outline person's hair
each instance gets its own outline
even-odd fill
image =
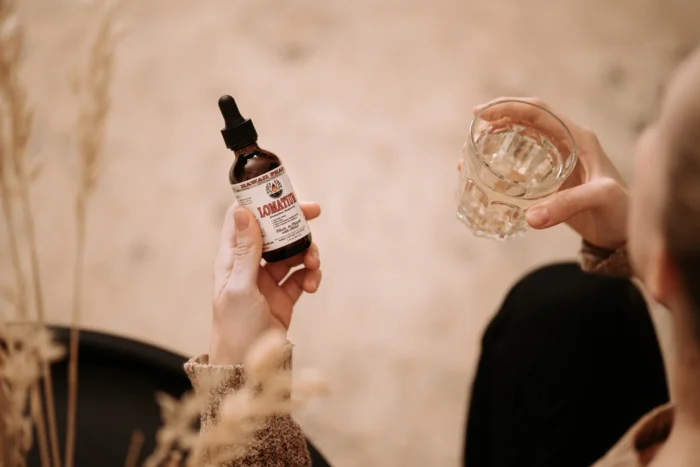
[[[663,226],[669,254],[679,272],[686,298],[695,311],[695,325],[700,337],[700,49],[698,47],[684,67],[685,77],[689,77],[692,87],[694,81],[695,90],[691,87],[688,94],[676,100],[673,104],[682,106],[681,118],[673,122],[669,134],[668,148],[669,152],[668,179],[663,217]],[[683,82],[686,87],[689,83]]]

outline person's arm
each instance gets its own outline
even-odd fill
[[[213,317],[209,353],[185,363],[185,369],[196,392],[208,392],[208,404],[201,416],[202,432],[208,430],[217,424],[221,403],[226,396],[242,389],[247,375],[243,363],[249,351],[261,337],[270,331],[286,331],[290,325],[294,306],[303,292],[314,293],[318,288],[321,278],[318,250],[315,244],[306,251],[286,260],[262,265],[262,236],[255,217],[247,210],[235,204],[226,212],[218,256],[215,262]],[[288,414],[269,416],[254,434],[241,456],[223,465],[238,467],[309,467],[311,463],[305,439],[300,428]],[[320,207],[314,203],[302,203],[301,207],[306,219],[310,220],[320,215]],[[291,346],[282,366],[288,371],[291,367]],[[216,381],[216,389],[212,389],[212,381]],[[291,269],[303,265],[302,269]]]
[[[284,466],[295,467],[309,467],[311,463],[305,438],[298,424],[288,415],[280,415],[268,418],[261,429],[256,432],[244,455],[234,461],[224,464],[228,467],[280,467]],[[210,395],[208,403],[201,417],[201,429],[203,433],[216,424],[220,405],[224,397],[240,389],[245,381],[245,371],[242,365],[210,365],[208,355],[203,355],[188,361],[185,365],[185,370],[193,386],[195,391],[208,390],[207,381],[221,378],[223,382],[219,390]],[[291,352],[287,365],[291,364]]]

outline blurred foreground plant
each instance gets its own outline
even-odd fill
[[[7,233],[9,252],[15,279],[13,289],[0,284],[0,297],[14,308],[19,321],[7,325],[8,319],[0,315],[0,467],[17,467],[26,465],[26,456],[33,444],[32,427],[36,433],[42,467],[61,466],[50,365],[64,356],[64,349],[54,343],[46,326],[40,267],[29,186],[41,167],[28,163],[27,148],[32,126],[32,113],[27,101],[27,91],[18,75],[23,49],[24,29],[15,12],[15,0],[0,0],[0,197]],[[282,369],[289,347],[283,334],[272,333],[263,337],[246,358],[247,380],[242,389],[224,398],[216,425],[200,435],[194,428],[201,412],[206,408],[213,393],[220,390],[221,381],[207,381],[205,391],[187,393],[179,401],[163,393],[157,395],[164,423],[156,436],[157,447],[143,467],[170,466],[207,466],[233,460],[243,455],[255,432],[268,417],[288,414],[309,397],[325,394],[326,390],[321,378],[309,375],[293,382],[289,370]],[[64,466],[73,467],[75,460],[75,418],[77,409],[79,329],[82,311],[83,270],[88,209],[88,202],[98,183],[98,170],[110,105],[109,94],[113,70],[116,37],[114,24],[116,3],[103,10],[84,72],[76,84],[79,105],[77,122],[79,171],[75,203],[77,232],[74,271],[73,305],[69,348],[68,409]],[[127,453],[126,466],[137,466],[144,435],[136,430]],[[29,259],[29,282],[25,281],[20,235],[26,233],[26,254]],[[36,321],[29,318],[32,307],[36,313]],[[18,226],[16,210],[23,224]]]
[[[30,272],[35,308],[38,322],[42,327],[45,323],[44,306],[34,224],[29,187],[30,182],[38,173],[39,166],[28,167],[26,151],[32,124],[32,114],[28,107],[26,90],[18,75],[24,42],[24,30],[15,12],[15,0],[0,0],[0,90],[2,117],[0,121],[0,194],[16,284],[13,302],[21,319],[25,321],[29,320],[29,306],[18,240],[18,227],[15,222],[13,195],[17,195],[27,238],[30,262]],[[40,363],[40,372],[43,380],[53,460],[57,466],[59,460],[52,382],[48,360]],[[42,462],[46,462],[48,446],[45,428],[42,423],[38,433]],[[43,423],[43,405],[36,395],[32,400],[32,410]],[[33,388],[37,396],[40,390]]]

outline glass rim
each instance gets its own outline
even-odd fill
[[[470,124],[469,137],[468,143],[473,152],[477,157],[480,164],[485,167],[494,175],[498,178],[521,187],[527,188],[529,184],[514,180],[508,179],[502,174],[496,171],[486,162],[480,157],[478,157],[479,152],[474,141],[474,135],[475,125],[484,111],[498,105],[506,103],[518,103],[534,107],[544,112],[553,118],[563,129],[570,143],[572,148],[570,156],[566,159],[571,160],[568,166],[561,172],[557,178],[548,183],[538,186],[541,188],[550,188],[562,182],[570,176],[577,164],[578,154],[578,150],[575,140],[571,131],[561,118],[545,107],[526,101],[518,99],[503,99],[491,103],[480,109],[474,116]]]

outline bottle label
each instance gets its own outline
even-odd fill
[[[263,252],[274,250],[288,245],[308,235],[310,230],[296,197],[291,183],[283,166],[280,166],[260,176],[231,186],[240,205],[246,208],[255,215],[262,233],[263,243]]]

